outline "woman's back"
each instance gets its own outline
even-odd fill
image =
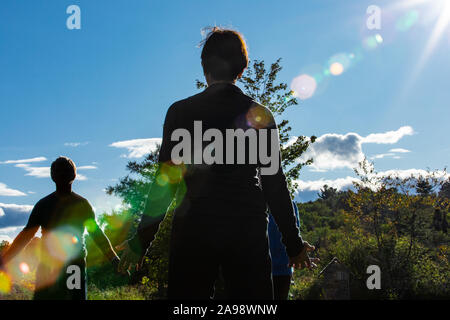
[[[184,176],[184,181],[186,188],[185,201],[189,201],[189,211],[196,215],[225,215],[229,217],[236,215],[240,217],[247,215],[264,215],[265,209],[265,203],[258,176],[258,126],[252,123],[252,112],[256,105],[252,99],[244,94],[238,87],[228,83],[219,83],[208,87],[204,92],[174,104],[169,111],[167,122],[172,123],[172,132],[178,129],[184,129],[189,133],[191,140],[191,147],[190,164],[186,164]],[[176,147],[177,141],[165,141],[162,143],[169,146],[166,151],[162,149],[160,158],[161,162],[173,160],[172,150]],[[244,133],[253,128],[255,133],[254,137],[245,137],[244,150],[239,145],[239,128]],[[216,148],[208,149],[213,141]],[[243,151],[245,161],[239,160]],[[214,137],[208,135],[210,131]],[[257,161],[248,161],[255,158]]]

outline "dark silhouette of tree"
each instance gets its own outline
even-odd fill
[[[330,187],[329,186],[325,184],[318,194],[319,198],[323,200],[327,200],[335,198],[338,196],[338,192],[336,188]]]
[[[420,178],[422,179],[419,179],[416,186],[416,190],[419,195],[424,196],[428,196],[432,194],[433,192],[433,187],[429,182],[428,180],[424,179]]]
[[[439,192],[439,196],[443,198],[450,199],[450,179],[443,184]]]

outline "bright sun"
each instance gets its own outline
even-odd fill
[[[418,61],[414,69],[409,82],[414,82],[415,80],[420,74],[434,50],[442,38],[447,33],[450,39],[450,0],[400,0],[402,1],[397,1],[388,6],[386,9],[396,11],[419,10],[426,24],[432,26],[430,34]]]

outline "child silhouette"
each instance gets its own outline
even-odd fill
[[[66,157],[60,157],[51,164],[51,177],[56,185],[56,191],[42,199],[34,206],[26,226],[15,239],[9,249],[3,254],[2,258],[4,265],[20,252],[32,239],[40,227],[42,233],[39,266],[37,267],[34,300],[86,300],[86,253],[83,236],[85,228],[102,251],[117,269],[119,259],[106,236],[96,223],[95,215],[91,206],[87,200],[72,191],[72,184],[76,177],[76,167],[73,161]]]

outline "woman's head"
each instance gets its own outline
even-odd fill
[[[61,156],[52,163],[51,168],[51,178],[56,184],[61,186],[68,185],[72,184],[76,177],[76,167],[73,161],[66,157]]]
[[[205,76],[207,76],[216,81],[235,81],[240,77],[248,65],[248,55],[245,41],[239,32],[233,30],[214,27],[207,36],[204,42],[201,56],[202,64]]]

